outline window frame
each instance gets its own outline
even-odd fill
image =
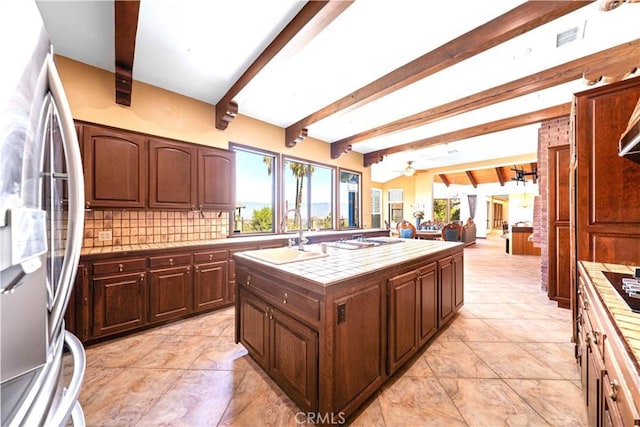
[[[339,230],[360,229],[362,228],[362,173],[357,171],[338,167],[337,173],[336,188],[337,205],[336,208],[336,220],[334,222]],[[342,217],[341,206],[342,202],[340,199],[341,193],[340,189],[342,172],[352,174],[358,176],[358,189],[357,214],[357,218],[355,218],[356,224],[355,226],[350,226],[342,227]]]
[[[271,193],[272,227],[270,231],[265,231],[245,232],[241,230],[238,232],[235,231],[235,208],[233,214],[229,215],[229,224],[230,236],[246,236],[272,234],[278,233],[278,218],[280,217],[279,210],[279,187],[280,178],[279,174],[282,157],[279,153],[243,144],[233,142],[229,142],[229,149],[235,152],[242,151],[255,154],[261,156],[267,156],[273,158],[272,172]],[[236,174],[241,171],[236,165]],[[237,197],[237,186],[236,189],[236,200],[240,201]],[[237,155],[236,160],[237,163]]]
[[[331,199],[331,228],[323,228],[319,230],[337,230],[337,225],[336,218],[338,211],[336,189],[337,173],[338,167],[320,162],[316,162],[293,156],[281,155],[280,170],[280,175],[281,179],[280,186],[280,192],[281,198],[279,201],[280,213],[278,224],[278,231],[284,219],[283,216],[287,211],[285,204],[285,187],[286,183],[285,174],[288,173],[287,166],[288,161],[326,169],[331,170],[331,184],[329,189],[331,192],[330,201]],[[303,219],[306,218],[306,224],[303,224],[303,230],[310,230],[312,225],[310,224],[311,214],[311,203],[313,191],[313,187],[311,170],[310,167],[306,177],[307,184],[303,187],[305,192],[302,199],[306,200],[306,207],[301,213]]]

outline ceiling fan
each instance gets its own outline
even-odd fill
[[[413,161],[409,160],[411,161],[407,161],[407,165],[405,169],[401,170],[396,170],[393,172],[400,172],[404,174],[404,175],[408,177],[412,176],[416,173],[416,169],[412,166]]]

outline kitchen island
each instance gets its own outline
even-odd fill
[[[317,424],[328,424],[347,419],[441,328],[451,320],[463,303],[463,244],[450,242],[386,238],[364,239],[361,245],[342,242],[325,244],[324,253],[321,245],[308,245],[304,255],[290,255],[296,249],[282,248],[271,251],[248,251],[234,254],[236,265],[236,342],[242,343],[257,363],[304,412],[315,414]]]

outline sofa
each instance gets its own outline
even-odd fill
[[[462,229],[462,234],[461,241],[467,246],[475,244],[476,240],[476,223],[469,223],[464,225]]]

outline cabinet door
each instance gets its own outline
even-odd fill
[[[227,260],[203,264],[196,264],[194,267],[194,311],[202,311],[223,305],[227,302],[226,293],[226,289],[228,285],[227,276]]]
[[[318,337],[316,332],[278,310],[270,308],[270,373],[275,380],[287,394],[302,410],[311,411],[317,408]]]
[[[163,208],[196,209],[196,171],[197,165],[195,148],[187,144],[153,139],[149,139],[149,208]]]
[[[92,322],[91,333],[92,337],[98,337],[137,328],[145,324],[145,273],[135,273],[98,278],[92,280],[93,295],[91,307]]]
[[[335,300],[332,315],[337,321],[334,327],[335,332],[334,367],[334,378],[339,378],[339,387],[335,387],[333,403],[334,408],[344,408],[363,394],[380,386],[383,380],[386,368],[386,331],[387,325],[385,316],[387,309],[385,302],[386,282],[375,281],[370,283],[362,283],[356,291]]]
[[[198,190],[199,210],[206,209],[230,210],[235,208],[235,152],[217,149],[208,149],[198,148]]]
[[[418,271],[412,271],[392,278],[388,280],[389,292],[389,328],[388,371],[390,375],[393,372],[417,351],[418,345],[418,301],[417,297],[418,293]]]
[[[434,335],[437,330],[437,323],[438,319],[437,310],[437,276],[436,263],[433,263],[420,269],[418,273],[418,299],[419,303],[418,314],[418,330],[419,334],[418,339],[418,348],[424,344]]]
[[[150,271],[149,278],[149,321],[159,321],[174,318],[190,313],[192,309],[193,296],[192,291],[193,286],[192,282],[190,266],[184,267],[179,267]]]
[[[455,313],[454,307],[455,277],[455,268],[453,262],[453,257],[448,257],[438,262],[440,291],[439,300],[439,326],[443,325],[450,320]]]
[[[453,281],[453,296],[454,306],[456,310],[463,306],[464,300],[464,270],[463,255],[456,255],[453,259],[453,270],[455,275]]]
[[[269,332],[270,314],[267,304],[248,293],[242,291],[240,297],[240,329],[239,333],[241,343],[245,346],[252,357],[264,370],[268,371],[269,367]]]
[[[82,130],[83,144],[83,163],[85,182],[85,203],[87,208],[105,207],[144,208],[146,199],[147,173],[144,138],[137,135],[94,126],[84,126]]]

